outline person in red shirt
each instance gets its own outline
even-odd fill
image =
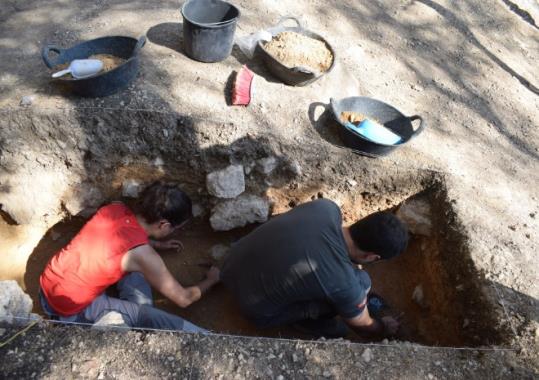
[[[219,270],[215,267],[210,268],[205,279],[195,286],[183,287],[170,273],[155,249],[181,248],[181,242],[177,240],[159,241],[149,239],[163,239],[184,225],[192,216],[192,200],[176,185],[158,181],[147,187],[142,193],[132,210],[122,203],[116,202],[100,208],[68,245],[55,254],[50,260],[40,278],[40,296],[42,307],[49,316],[64,321],[94,323],[110,312],[116,312],[121,315],[125,324],[132,327],[182,330],[196,332],[207,331],[179,317],[154,308],[150,285],[183,309],[200,299],[204,293],[219,281]],[[115,283],[118,291],[118,297],[109,297],[104,291]]]

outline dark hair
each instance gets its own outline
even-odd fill
[[[177,226],[192,217],[192,202],[185,192],[182,191],[176,183],[167,183],[160,181],[156,181],[146,187],[141,193],[138,200],[134,206],[135,213],[143,217],[147,223],[154,223],[164,218],[174,226]]]
[[[350,230],[351,236],[357,246],[362,250],[366,252],[372,252],[384,259],[389,259],[402,253],[407,247],[409,238],[406,226],[394,215],[388,212],[376,212],[358,221],[350,226]]]

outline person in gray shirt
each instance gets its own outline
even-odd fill
[[[221,280],[237,299],[243,314],[260,328],[290,325],[316,336],[336,337],[345,336],[348,331],[347,325],[358,333],[372,335],[394,335],[399,327],[399,321],[392,317],[372,318],[366,306],[371,285],[370,276],[357,265],[391,258],[403,252],[406,248],[408,241],[407,229],[393,214],[385,212],[374,213],[348,227],[343,227],[341,212],[338,206],[330,200],[320,199],[299,206],[272,219],[241,239],[233,245],[221,271]],[[342,319],[335,319],[338,314]]]

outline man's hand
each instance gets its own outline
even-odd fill
[[[400,326],[400,319],[402,315],[395,317],[384,317],[380,319],[375,319],[370,316],[367,307],[365,307],[362,313],[356,317],[344,321],[355,331],[360,334],[367,334],[371,336],[390,336],[396,334]]]
[[[396,318],[388,316],[387,316],[380,319],[384,326],[384,330],[383,334],[386,336],[390,336],[395,335],[399,328],[401,324],[400,321],[400,317],[396,317]]]
[[[183,245],[181,241],[176,239],[169,239],[171,240],[163,241],[157,241],[153,240],[152,239],[151,244],[155,249],[162,250],[172,250],[172,249],[176,250],[180,252],[184,249]]]
[[[193,286],[184,288],[172,275],[166,267],[162,258],[151,246],[146,244],[135,248],[127,252],[122,259],[122,269],[127,272],[141,272],[150,284],[166,297],[173,301],[177,305],[183,308],[187,307],[201,298],[202,294],[206,292],[215,284],[219,281],[219,270],[215,267],[210,268],[205,279]]]
[[[212,266],[208,271],[206,275],[207,280],[211,282],[212,286],[213,285],[217,284],[220,280],[220,270],[216,266]]]

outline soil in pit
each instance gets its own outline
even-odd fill
[[[445,269],[440,260],[439,243],[434,239],[418,237],[412,239],[407,251],[399,257],[388,261],[371,264],[365,267],[372,278],[374,291],[385,299],[390,308],[385,310],[386,315],[404,313],[398,339],[417,342],[430,345],[447,345],[451,346],[466,344],[466,322],[460,314],[461,308],[455,306],[459,301],[455,287],[458,289],[459,283],[446,283]],[[222,285],[218,285],[208,293],[199,301],[186,309],[181,309],[160,294],[154,293],[155,306],[172,313],[179,315],[196,324],[212,331],[237,335],[296,338],[310,338],[290,328],[279,328],[261,331],[242,316],[233,298]],[[167,266],[174,276],[185,286],[192,285],[203,279],[207,270],[206,264],[215,263],[210,255],[212,246],[219,244],[229,245],[251,231],[254,227],[240,229],[229,232],[214,232],[206,222],[199,222],[186,226],[173,237],[178,238],[183,242],[184,248],[182,252],[170,251],[161,252]],[[25,276],[26,287],[34,302],[34,312],[41,313],[37,297],[39,276],[51,256],[58,250],[67,244],[83,225],[85,220],[81,218],[74,218],[68,221],[57,224],[45,235],[29,259]],[[424,298],[421,306],[412,300],[412,295],[418,284],[423,288]],[[356,341],[366,341],[351,332],[347,338]]]

